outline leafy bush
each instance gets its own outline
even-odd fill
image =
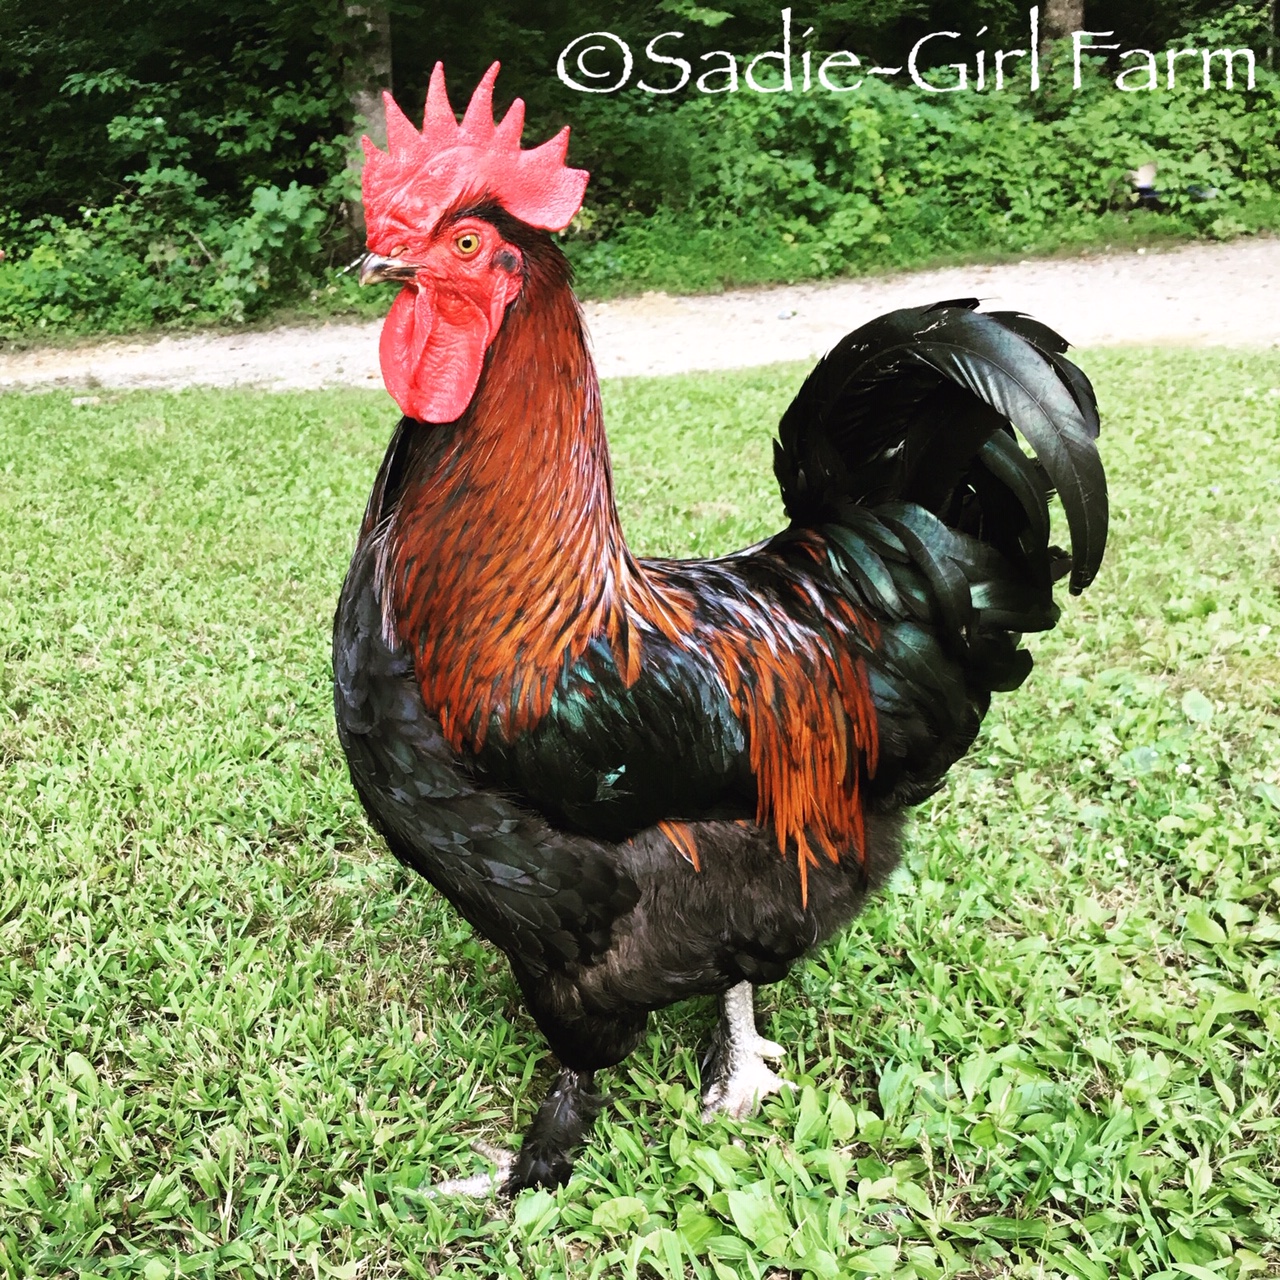
[[[413,79],[444,51],[456,102],[471,80],[471,60],[505,49],[502,93],[528,96],[537,140],[566,118],[575,126],[572,159],[593,172],[585,208],[564,240],[584,292],[598,296],[654,287],[683,291],[905,266],[978,254],[1014,254],[1162,235],[1224,237],[1280,225],[1280,78],[1259,69],[1256,89],[1202,91],[1192,71],[1176,91],[1120,92],[1100,64],[1092,66],[1080,92],[1057,69],[1034,96],[1024,89],[932,95],[868,77],[857,93],[683,95],[663,100],[629,90],[613,98],[571,94],[546,72],[562,32],[515,30],[510,17],[449,0],[437,25],[411,25],[409,1],[396,9],[397,84],[406,107],[421,91]],[[341,210],[352,194],[339,18],[318,19],[297,0],[224,0],[238,16],[234,35],[184,0],[162,0],[139,38],[143,52],[115,49],[120,66],[103,66],[70,0],[60,0],[47,33],[36,18],[8,39],[0,6],[0,66],[27,84],[49,47],[58,50],[54,96],[0,140],[0,162],[14,170],[0,208],[0,338],[38,331],[128,330],[167,324],[242,320],[311,295],[326,309],[352,306],[350,280],[322,284],[327,268],[354,250]],[[847,40],[841,23],[900,50],[907,19],[939,25],[929,6],[842,0],[823,12],[837,43]],[[727,48],[751,48],[777,16],[763,0],[737,6],[737,16],[675,0],[628,19],[711,23]],[[1263,45],[1261,7],[1238,4],[1192,30],[1177,46]],[[1137,208],[1127,173],[1150,161],[1158,165],[1159,208]],[[81,199],[65,202],[71,153],[82,158]],[[564,22],[586,22],[589,0],[574,0]],[[37,173],[32,139],[48,145],[48,163]],[[0,76],[0,108],[19,106]],[[86,124],[77,135],[65,118],[80,115]]]
[[[185,0],[154,0],[143,10],[129,0],[100,0],[90,23],[75,0],[15,0],[0,7],[0,170],[6,175],[0,210],[0,336],[42,330],[125,330],[178,322],[241,319],[303,294],[323,271],[329,256],[346,248],[339,213],[352,181],[346,168],[348,108],[343,72],[353,19],[343,6],[323,14],[298,0],[223,0],[200,6]]]
[[[0,335],[11,336],[34,330],[133,330],[179,321],[240,321],[274,303],[289,301],[311,286],[322,257],[321,231],[328,217],[313,188],[293,183],[284,189],[266,185],[253,190],[246,215],[228,219],[215,204],[187,189],[184,201],[171,200],[163,208],[138,196],[124,197],[103,209],[84,209],[76,221],[54,216],[34,220],[21,229],[30,249],[0,264]]]
[[[1202,90],[1198,81],[1172,91],[1122,93],[1095,65],[1079,90],[1048,87],[1034,98],[1012,93],[964,93],[938,98],[871,81],[850,97],[741,94],[690,99],[664,117],[668,148],[687,149],[667,164],[665,173],[687,175],[683,190],[632,191],[631,202],[642,210],[589,222],[566,238],[583,283],[592,292],[616,292],[635,282],[650,287],[712,287],[721,282],[811,278],[847,271],[903,266],[951,255],[1032,250],[1123,235],[1172,233],[1223,237],[1280,225],[1280,81],[1260,71],[1255,91]],[[1160,208],[1139,210],[1127,174],[1147,162],[1156,163]]]
[[[293,294],[310,283],[321,248],[319,232],[326,218],[313,189],[291,182],[286,190],[273,186],[256,188],[251,198],[251,213],[228,227],[221,265],[224,269],[213,286],[225,297],[227,313],[240,320],[248,303],[269,301],[274,295]]]

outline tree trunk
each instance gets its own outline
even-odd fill
[[[1051,42],[1069,38],[1073,31],[1083,29],[1084,21],[1084,0],[1045,0],[1041,21],[1041,53],[1044,53]]]
[[[346,86],[353,124],[348,160],[352,193],[346,204],[347,221],[354,234],[363,241],[365,233],[364,212],[359,196],[359,178],[364,162],[360,138],[365,133],[379,146],[386,146],[386,127],[381,94],[392,89],[392,74],[390,15],[386,0],[346,0],[345,9],[351,32],[351,43],[346,64]]]

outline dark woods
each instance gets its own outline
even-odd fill
[[[654,35],[683,32],[661,48],[694,60],[706,49],[749,55],[779,47],[781,6],[772,0],[717,5],[674,0],[625,5],[595,0],[478,6],[470,0],[315,5],[279,0],[45,2],[0,1],[0,337],[47,329],[127,329],[174,322],[236,320],[288,302],[332,310],[356,305],[353,290],[334,272],[358,247],[358,169],[350,151],[380,87],[389,83],[411,116],[420,110],[431,65],[443,59],[457,106],[493,58],[502,60],[498,107],[520,94],[528,104],[527,140],[547,137],[564,122],[575,127],[571,161],[592,171],[587,206],[564,240],[588,294],[647,287],[710,288],[733,282],[803,278],[984,251],[1017,252],[1155,233],[1231,235],[1280,222],[1271,191],[1280,172],[1274,80],[1265,70],[1271,15],[1266,1],[1225,6],[1221,0],[1121,1],[1104,6],[1049,0],[1040,7],[1043,37],[1082,22],[1129,47],[1248,45],[1258,51],[1258,88],[1204,92],[1195,73],[1173,91],[1116,92],[1116,60],[1090,68],[1080,92],[1058,74],[1033,95],[1023,80],[1002,93],[924,93],[899,76],[845,94],[645,93],[632,85],[616,94],[577,93],[556,78],[557,57],[573,40],[591,31],[611,31],[641,56]],[[1018,0],[963,4],[953,0],[827,0],[792,10],[795,35],[811,53],[849,49],[867,65],[901,65],[915,42],[932,31],[957,33],[929,43],[920,60],[945,85],[949,63],[974,62],[980,52],[1026,45],[1029,7]],[[1127,173],[1154,161],[1158,193],[1139,208]],[[645,63],[655,88],[672,83],[670,69]],[[1049,42],[1046,66],[1070,54]]]

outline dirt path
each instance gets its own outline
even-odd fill
[[[740,367],[818,356],[852,328],[887,309],[976,294],[989,305],[1025,311],[1059,329],[1074,345],[1223,345],[1280,347],[1280,238],[1176,249],[961,268],[686,298],[651,293],[640,298],[588,305],[586,310],[601,375],[618,376]],[[0,389],[51,387],[157,388],[193,385],[255,385],[282,390],[342,385],[378,386],[377,322],[226,334],[167,337],[158,340],[0,355]]]

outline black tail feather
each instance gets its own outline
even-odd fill
[[[1072,593],[1091,582],[1102,558],[1108,517],[1105,480],[1097,450],[1097,402],[1087,377],[1065,357],[1066,341],[1042,324],[1016,312],[978,313],[973,299],[887,314],[849,335],[818,364],[781,420],[774,465],[792,524],[819,529],[850,586],[879,627],[869,671],[882,749],[872,791],[884,805],[913,804],[936,789],[945,770],[972,744],[993,691],[1016,689],[1032,668],[1031,656],[1018,646],[1022,633],[1052,628],[1059,616],[1052,583],[1070,571]],[[1056,489],[1063,503],[1071,536],[1070,555],[1051,545],[1049,501]],[[1018,446],[1017,433],[1033,448],[1034,458]]]
[[[1098,433],[1096,398],[1085,374],[1063,356],[1066,341],[1045,326],[1018,313],[977,313],[973,300],[891,312],[848,335],[814,369],[780,423],[775,467],[788,513],[797,524],[817,524],[840,518],[851,502],[865,507],[894,498],[919,503],[944,519],[969,483],[974,458],[998,432],[1016,428],[1031,446],[1064,507],[1072,540],[1071,592],[1079,593],[1095,576],[1105,544],[1107,512],[1105,479],[1094,442]],[[1005,449],[1003,471],[1015,464]]]

